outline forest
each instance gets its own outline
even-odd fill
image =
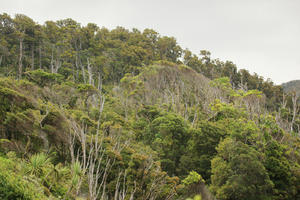
[[[272,200],[300,200],[300,119],[299,92],[294,89],[286,89],[259,75],[237,67],[232,61],[224,61],[212,57],[210,51],[202,50],[196,54],[180,46],[174,37],[164,36],[151,29],[140,30],[117,27],[111,30],[91,23],[84,26],[71,19],[48,21],[41,25],[29,17],[19,13],[12,17],[5,13],[0,14],[0,200],[38,200],[42,199],[87,200]]]

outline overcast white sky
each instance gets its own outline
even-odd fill
[[[111,29],[117,26],[122,26],[129,29],[134,28],[140,29],[151,28],[163,35],[174,36],[183,48],[188,48],[197,54],[203,49],[208,50],[212,53],[212,57],[232,61],[240,68],[247,68],[251,73],[255,72],[267,78],[271,78],[276,84],[300,78],[300,0],[147,0],[33,0],[0,0],[0,13],[6,12],[11,15],[18,13],[25,14],[41,24],[48,20],[57,20],[67,18],[71,18],[84,25],[90,22],[96,23],[100,27],[104,26]]]

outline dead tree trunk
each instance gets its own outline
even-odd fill
[[[295,91],[292,93],[292,94],[293,112],[292,110],[293,114],[292,112],[293,115],[290,127],[290,128],[291,133],[294,129],[293,128],[295,121],[296,116],[298,111],[298,101],[297,103],[298,99],[298,96]]]
[[[91,65],[88,57],[87,60],[87,66],[89,78],[89,83],[90,85],[94,85],[94,83],[92,71]]]
[[[75,63],[77,71],[79,68],[79,64],[82,72],[82,74],[84,83],[86,84],[86,77],[84,65],[82,64],[78,54],[78,51],[76,54],[76,58]]]

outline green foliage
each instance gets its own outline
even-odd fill
[[[296,192],[295,183],[294,184],[295,179],[293,177],[291,169],[291,165],[288,161],[284,154],[283,147],[279,145],[276,141],[269,141],[266,148],[266,157],[265,166],[268,171],[268,173],[275,186],[274,189],[274,195],[273,199],[291,199],[295,197]]]
[[[37,176],[41,176],[43,172],[43,168],[44,168],[50,163],[50,159],[46,157],[48,156],[47,155],[43,153],[39,153],[39,154],[32,155],[30,158],[29,167],[29,172],[31,175],[33,174]]]
[[[212,111],[216,113],[213,117],[212,120],[219,121],[217,120],[227,119],[229,118],[236,119],[244,117],[247,117],[247,114],[244,109],[241,109],[236,107],[232,104],[223,103],[219,100],[218,99],[214,101],[216,102],[211,103],[210,106]]]
[[[126,200],[134,193],[132,199],[181,199],[202,193],[193,199],[207,199],[209,195],[204,194],[205,184],[210,186],[217,199],[299,199],[300,167],[299,109],[293,105],[292,95],[282,96],[282,86],[276,86],[269,80],[245,70],[240,70],[230,61],[225,62],[212,58],[210,52],[203,50],[197,55],[180,47],[175,38],[163,36],[150,29],[146,29],[142,32],[136,29],[130,30],[120,27],[110,30],[91,24],[84,26],[71,19],[60,20],[56,22],[48,21],[43,25],[39,25],[27,16],[18,14],[13,18],[4,13],[0,15],[0,76],[12,78],[0,78],[0,199],[74,199],[76,194],[85,195],[88,189],[87,174],[82,164],[83,156],[82,151],[85,147],[88,155],[95,150],[95,142],[85,146],[83,140],[92,141],[96,133],[103,136],[103,146],[96,152],[105,154],[94,162],[99,164],[102,175],[107,169],[104,192],[108,199],[118,198],[115,192],[127,190]],[[107,160],[113,165],[105,169]],[[103,111],[101,106],[105,99]],[[52,152],[46,154],[40,152]]]
[[[193,198],[188,198],[185,200],[202,200],[202,199],[201,195],[197,195]]]
[[[205,182],[201,176],[201,175],[194,171],[191,171],[187,177],[182,181],[183,184],[187,186],[193,184],[201,182]]]
[[[21,200],[25,199],[26,200],[31,200],[46,199],[46,195],[45,197],[42,190],[41,191],[41,186],[36,184],[36,182],[35,182],[28,177],[24,177],[19,171],[18,167],[20,167],[18,163],[15,163],[19,161],[17,160],[13,160],[5,158],[0,156],[0,198],[4,200],[8,200],[12,199]]]
[[[211,173],[211,160],[217,154],[216,148],[220,140],[225,136],[226,132],[225,133],[221,126],[220,128],[217,123],[207,122],[204,121],[199,124],[199,128],[189,130],[190,138],[188,142],[186,147],[185,154],[181,156],[180,161],[180,169],[182,174],[187,174],[188,171],[194,170],[203,176],[203,177],[209,184]]]
[[[73,188],[74,186],[74,188],[78,185],[80,178],[83,174],[80,163],[77,160],[71,167],[72,174],[72,178],[71,183]]]
[[[77,88],[80,93],[91,93],[96,92],[96,88],[91,85],[87,84],[80,84],[76,86],[78,87]]]
[[[178,164],[179,166],[180,156],[181,152],[184,152],[185,145],[187,141],[188,137],[186,126],[182,118],[171,113],[167,113],[154,119],[150,125],[148,134],[146,136],[146,141],[150,144],[153,149],[159,153],[161,159],[162,169],[166,171],[170,174],[177,174]]]
[[[26,77],[28,80],[33,82],[37,84],[42,87],[52,85],[56,83],[61,83],[63,79],[63,76],[59,74],[53,73],[49,73],[44,71],[40,69],[32,71],[29,71],[25,73]]]
[[[32,105],[24,95],[17,91],[13,89],[4,87],[3,88],[0,84],[0,120],[3,121],[4,121],[6,116],[5,116],[7,112],[13,112],[20,111],[27,108],[31,108],[33,106]]]
[[[33,199],[32,194],[28,190],[32,189],[33,186],[29,187],[29,189],[25,188],[23,188],[26,183],[22,182],[22,181],[21,177],[7,176],[0,174],[0,198],[4,200],[16,199],[17,200],[28,200]]]
[[[211,188],[217,199],[267,199],[271,199],[273,184],[269,177],[267,171],[262,162],[263,155],[249,146],[239,141],[235,141],[229,138],[228,138],[221,142],[217,148],[218,152],[217,156],[212,160],[212,183]]]
[[[220,77],[222,78],[215,79],[209,83],[213,87],[215,87],[219,89],[223,92],[223,95],[231,96],[234,95],[234,90],[232,89],[232,85],[231,85],[229,77]]]

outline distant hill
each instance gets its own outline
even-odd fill
[[[289,92],[296,91],[297,95],[300,95],[300,80],[293,80],[286,83],[283,83],[282,86],[283,86],[283,90],[286,92]]]

